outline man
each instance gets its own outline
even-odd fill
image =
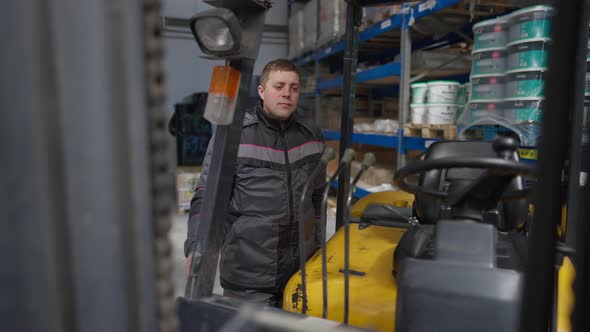
[[[273,306],[280,306],[283,288],[290,277],[297,271],[299,264],[298,226],[300,198],[304,186],[320,159],[324,146],[323,138],[320,130],[302,119],[296,112],[299,98],[300,78],[296,67],[289,60],[279,59],[268,63],[263,70],[258,88],[261,103],[245,113],[231,197],[224,224],[225,240],[221,250],[220,279],[225,295]],[[320,211],[322,185],[325,181],[325,170],[313,181],[314,189],[312,195],[306,198],[302,211],[305,222],[305,247],[309,257],[317,247],[319,238],[316,222],[325,211]],[[195,231],[204,194],[213,141],[211,141],[203,163],[201,176],[191,203],[185,252],[186,257],[191,253],[195,242]]]

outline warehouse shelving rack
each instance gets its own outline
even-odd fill
[[[410,93],[409,84],[419,79],[440,77],[465,82],[469,80],[469,72],[464,73],[444,70],[445,66],[462,58],[460,55],[438,67],[425,71],[411,78],[411,50],[428,50],[450,45],[463,41],[471,41],[471,30],[475,21],[468,23],[438,39],[428,36],[412,42],[411,27],[416,20],[429,16],[436,16],[446,11],[457,10],[450,8],[467,1],[461,0],[425,0],[402,5],[400,13],[396,14],[366,28],[360,33],[359,28],[360,11],[362,6],[387,3],[387,1],[347,1],[346,33],[343,40],[316,46],[315,50],[293,60],[298,67],[314,65],[314,75],[316,83],[314,91],[303,93],[302,98],[315,98],[315,121],[320,124],[320,99],[323,92],[330,92],[343,87],[342,96],[342,126],[340,131],[324,130],[325,140],[340,140],[340,151],[354,143],[391,148],[397,150],[397,162],[396,169],[404,165],[406,152],[411,150],[424,151],[437,139],[404,136],[403,124],[409,115]],[[354,84],[347,87],[346,80],[367,85],[371,87],[380,86],[377,91],[392,87],[397,88],[399,101],[398,116],[399,128],[396,135],[353,133],[354,103],[357,89]],[[400,59],[357,72],[358,50],[364,45],[370,45],[375,38],[380,38],[399,30],[399,48],[382,50],[375,58],[392,58],[399,53]],[[343,75],[322,80],[319,73],[320,62],[335,58],[344,52]],[[495,9],[501,10],[493,13],[477,12],[478,16],[482,19],[506,14],[514,9],[513,5],[494,0]],[[354,193],[358,197],[364,196],[361,189]],[[530,162],[534,159],[524,159]]]

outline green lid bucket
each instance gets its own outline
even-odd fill
[[[506,48],[497,48],[483,51],[477,51],[472,54],[472,66],[471,75],[496,74],[501,74],[505,71],[506,53]]]
[[[512,71],[506,73],[506,86],[505,90],[507,98],[519,98],[540,97],[544,97],[544,80],[546,73],[544,70],[533,69],[533,70]]]
[[[507,28],[508,28],[506,19],[502,17],[491,19],[476,23],[473,27],[474,41],[474,45],[473,47],[474,51],[489,49],[494,48],[504,47],[507,42]]]
[[[538,69],[546,69],[548,66],[547,56],[548,58],[548,47],[551,39],[541,38],[513,43],[507,47],[507,71],[517,70]]]
[[[544,102],[544,98],[521,98],[519,99],[506,99],[503,104],[504,111],[507,118],[514,124],[535,123],[541,123],[542,111]]]
[[[540,5],[521,9],[511,13],[508,17],[508,42],[511,43],[536,38],[549,38],[551,37],[550,33],[551,29],[550,17],[554,15],[554,9],[550,6]]]

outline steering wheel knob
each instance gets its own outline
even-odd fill
[[[505,159],[509,159],[515,153],[519,146],[519,142],[515,138],[509,137],[499,137],[494,141],[492,146],[494,150],[498,155],[500,157]]]

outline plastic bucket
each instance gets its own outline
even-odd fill
[[[425,124],[427,119],[426,120],[427,110],[427,105],[425,104],[412,104],[410,105],[411,111],[410,116],[410,120],[412,124]]]
[[[484,51],[477,51],[473,53],[472,58],[472,66],[471,75],[497,74],[502,74],[505,70],[505,64],[506,48],[498,48]]]
[[[506,97],[514,99],[517,98],[544,97],[544,80],[545,70],[529,70],[525,71],[506,72],[505,87]]]
[[[464,106],[467,102],[468,101],[467,90],[466,92],[467,87],[464,85],[460,85],[457,94],[457,104],[460,106]]]
[[[479,101],[471,101],[467,104],[461,123],[468,124],[476,122],[476,121],[481,124],[492,123],[497,123],[492,119],[504,117],[504,112],[502,106],[502,100],[481,100]],[[486,119],[490,119],[490,121],[486,121]]]
[[[465,108],[465,105],[458,105],[457,107],[457,111],[456,115],[457,123],[462,116],[463,116]]]
[[[545,6],[541,5],[521,9],[511,13],[508,17],[508,39],[509,43],[536,38],[551,38],[550,33],[551,27],[550,18],[554,13],[552,6]]]
[[[544,102],[544,98],[525,98],[523,99],[506,99],[503,105],[504,111],[507,118],[512,123],[516,124],[535,123],[541,123],[542,111]]]
[[[458,90],[460,85],[458,82],[450,81],[432,81],[428,83],[428,87],[427,98],[429,104],[446,103],[456,103]]]
[[[442,103],[432,104],[428,103],[427,106],[427,114],[426,119],[427,124],[455,124],[456,120],[457,106],[456,104],[446,104]]]
[[[427,83],[414,83],[410,85],[412,97],[412,103],[417,104],[422,104],[426,102]]]
[[[473,50],[482,50],[492,48],[504,47],[507,42],[507,21],[503,18],[493,18],[495,19],[486,20],[478,23],[473,26],[474,42]]]
[[[483,75],[479,76],[473,76],[471,79],[471,83],[472,91],[471,100],[475,101],[478,100],[491,100],[500,99],[504,98],[504,75]]]
[[[538,69],[544,69],[548,67],[547,57],[548,53],[549,39],[536,39],[510,44],[507,48],[507,70]]]

